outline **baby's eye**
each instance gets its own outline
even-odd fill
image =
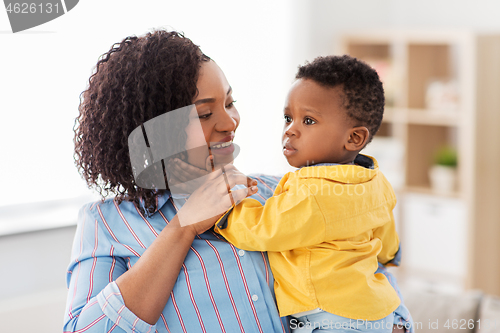
[[[305,118],[304,120],[304,124],[309,125],[315,124],[316,122],[311,118]]]
[[[284,118],[286,123],[290,123],[292,120],[290,116],[286,115],[284,115]]]

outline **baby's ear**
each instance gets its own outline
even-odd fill
[[[366,128],[368,127],[360,126],[359,127],[355,127],[350,130],[350,133],[349,138],[345,146],[346,150],[351,151],[359,151],[365,146],[368,141],[369,137],[369,130]]]

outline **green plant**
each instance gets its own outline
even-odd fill
[[[458,158],[456,149],[452,147],[447,146],[439,148],[434,155],[434,163],[437,165],[447,166],[452,167],[456,167],[458,162]]]

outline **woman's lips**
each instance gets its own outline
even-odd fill
[[[234,146],[231,140],[226,142],[221,142],[211,143],[210,145],[210,149],[213,154],[224,155],[232,154],[234,151]]]
[[[210,149],[213,154],[222,155],[227,155],[232,154],[235,150],[235,148],[233,144],[234,134],[231,134],[221,139],[220,141],[216,142],[210,142]]]

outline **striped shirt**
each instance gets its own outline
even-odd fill
[[[195,238],[186,257],[169,299],[156,325],[150,325],[133,314],[125,305],[119,289],[114,281],[134,265],[147,248],[175,215],[178,208],[168,193],[158,198],[157,211],[149,216],[142,216],[133,203],[124,200],[119,206],[114,199],[87,204],[80,210],[70,263],[67,274],[68,294],[64,318],[64,332],[133,332],[138,333],[159,332],[205,332],[290,333],[288,318],[280,318],[276,306],[273,288],[273,278],[266,253],[244,251],[233,246],[216,233],[209,231]],[[256,175],[259,191],[251,197],[262,203],[273,194],[280,178]],[[386,276],[391,274],[382,270]]]
[[[273,279],[266,253],[243,251],[228,243],[219,235],[209,231],[195,238],[183,264],[177,280],[166,306],[156,325],[150,325],[140,319],[127,309],[115,281],[122,274],[134,265],[147,248],[175,215],[177,211],[170,194],[158,198],[159,210],[148,217],[142,215],[132,202],[124,201],[119,205],[111,199],[86,205],[80,210],[70,263],[67,274],[68,295],[64,323],[64,332],[209,332],[246,333],[289,332],[287,320],[279,317],[273,293]],[[259,191],[252,197],[262,203],[271,196],[280,178],[257,176]]]

